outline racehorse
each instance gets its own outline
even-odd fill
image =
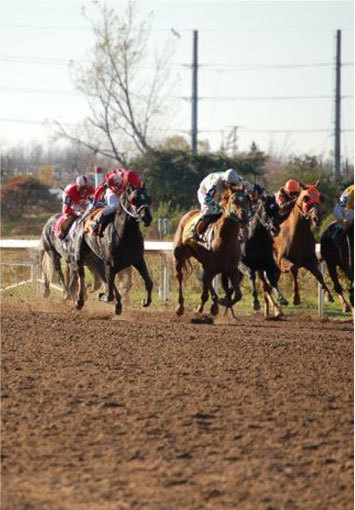
[[[246,239],[242,239],[241,250],[241,259],[239,265],[239,269],[242,275],[247,275],[251,279],[253,290],[252,294],[254,299],[253,304],[254,310],[260,310],[256,281],[256,271],[262,283],[264,295],[266,316],[268,313],[270,304],[273,308],[276,315],[281,315],[281,310],[272,297],[272,289],[276,294],[277,298],[280,305],[288,305],[288,301],[282,296],[278,286],[278,280],[279,272],[274,259],[273,252],[273,237],[279,233],[281,218],[278,207],[274,195],[260,197],[254,206],[254,213],[246,228],[247,232]]]
[[[293,208],[288,217],[280,224],[280,233],[274,237],[274,250],[277,264],[280,272],[285,273],[290,271],[293,278],[293,304],[298,306],[301,302],[299,293],[298,278],[298,272],[299,268],[303,267],[310,271],[316,278],[321,285],[324,291],[328,293],[329,300],[333,302],[333,298],[318,267],[319,263],[315,251],[315,239],[311,228],[312,226],[319,227],[322,221],[323,209],[322,205],[323,197],[318,189],[319,181],[312,185],[306,185],[298,197]]]
[[[245,224],[249,217],[250,203],[243,189],[228,191],[222,196],[221,205],[224,211],[221,215],[209,228],[207,233],[212,240],[208,243],[197,242],[189,238],[185,238],[186,229],[193,218],[197,218],[200,213],[200,210],[192,210],[188,212],[181,218],[174,237],[173,252],[175,267],[175,275],[178,280],[179,288],[178,306],[176,312],[180,317],[184,312],[184,300],[182,288],[183,278],[188,269],[187,261],[192,268],[190,260],[191,256],[201,263],[203,270],[202,280],[203,286],[200,304],[197,308],[197,312],[202,313],[210,291],[213,302],[211,309],[212,315],[216,315],[218,311],[218,304],[229,307],[241,299],[242,295],[240,288],[238,265],[240,258],[240,243],[238,236],[241,224]],[[220,302],[211,282],[218,273],[223,273],[224,277],[232,282],[232,292]]]
[[[131,265],[137,269],[144,281],[148,297],[143,302],[143,307],[150,306],[153,284],[148,271],[144,257],[144,241],[139,226],[141,220],[146,227],[150,225],[152,218],[149,206],[149,198],[144,188],[134,189],[128,188],[119,199],[120,203],[113,216],[112,220],[105,229],[102,237],[93,234],[91,227],[91,218],[89,217],[83,222],[81,231],[75,241],[75,271],[79,277],[79,288],[76,308],[81,309],[84,304],[84,276],[83,265],[92,252],[103,261],[105,270],[105,280],[107,287],[106,293],[100,294],[99,299],[106,302],[115,301],[115,313],[120,314],[122,310],[121,296],[115,283],[115,277],[118,272]]]
[[[326,263],[329,275],[333,282],[335,291],[338,295],[342,304],[343,313],[350,312],[351,308],[344,297],[343,290],[338,277],[337,268],[341,269],[350,283],[349,291],[349,299],[352,307],[354,307],[354,290],[353,286],[354,280],[354,232],[353,225],[348,228],[342,235],[337,244],[334,239],[334,231],[337,227],[337,222],[332,222],[324,231],[320,239],[321,249],[321,257]]]
[[[52,269],[56,272],[60,284],[63,290],[63,299],[75,298],[77,283],[70,270],[73,260],[74,241],[73,237],[78,226],[76,220],[73,224],[65,240],[60,240],[54,231],[54,228],[58,219],[61,214],[59,213],[50,217],[47,221],[42,230],[41,239],[41,247],[39,253],[39,258],[44,279],[43,292],[43,297],[47,298],[50,294],[50,285]],[[92,273],[94,277],[94,286],[92,293],[99,288],[99,278],[102,282],[105,279],[104,266],[101,260],[94,253],[88,256],[85,262]],[[62,258],[66,262],[65,275],[62,269],[61,262]]]

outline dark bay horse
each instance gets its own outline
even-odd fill
[[[310,271],[316,278],[321,285],[323,289],[329,296],[329,300],[333,300],[330,292],[318,267],[318,261],[315,250],[315,239],[311,227],[319,227],[322,221],[323,209],[322,205],[323,197],[318,189],[319,181],[314,185],[308,185],[303,189],[298,197],[292,210],[289,215],[280,225],[280,233],[274,239],[274,249],[277,265],[281,273],[291,272],[294,286],[293,291],[293,305],[300,305],[300,299],[298,281],[298,272],[299,268],[303,267]]]
[[[218,312],[218,297],[212,286],[212,280],[218,273],[223,273],[225,277],[231,281],[233,292],[228,298],[224,298],[223,305],[230,307],[235,303],[240,300],[242,296],[240,288],[238,265],[240,258],[240,242],[238,238],[240,226],[249,219],[250,203],[243,190],[228,191],[223,195],[221,203],[224,211],[218,220],[209,227],[211,238],[210,244],[202,243],[188,239],[184,240],[184,230],[189,221],[200,214],[199,210],[191,210],[181,218],[174,237],[173,252],[176,275],[179,285],[179,304],[175,312],[180,316],[184,313],[184,299],[182,290],[183,276],[188,269],[187,265],[191,256],[201,263],[203,270],[202,282],[203,286],[200,304],[197,309],[199,313],[203,312],[204,305],[208,299],[209,292],[211,292],[213,303],[211,307],[211,313],[215,316]]]
[[[334,239],[334,230],[338,227],[337,222],[332,222],[324,231],[320,239],[321,249],[321,257],[326,263],[329,275],[333,282],[335,291],[338,295],[342,304],[343,313],[350,312],[351,309],[343,294],[343,290],[339,280],[337,270],[339,268],[343,272],[350,284],[348,291],[351,307],[354,307],[354,290],[353,286],[354,280],[354,224],[350,225],[340,238],[337,244]]]
[[[79,293],[76,306],[79,310],[84,304],[84,276],[83,265],[92,252],[103,261],[105,270],[105,280],[107,287],[106,293],[99,296],[100,300],[108,302],[115,301],[115,313],[120,314],[122,310],[121,296],[115,283],[115,277],[117,273],[131,265],[136,268],[144,280],[147,296],[143,303],[145,307],[150,305],[153,284],[148,271],[144,257],[144,241],[139,225],[140,220],[146,226],[150,225],[152,218],[149,206],[149,198],[144,188],[131,190],[129,187],[120,198],[120,205],[114,214],[113,218],[104,231],[102,238],[93,235],[90,224],[91,220],[87,219],[76,242],[75,251],[76,271],[79,277]]]
[[[50,217],[47,221],[42,230],[41,239],[41,247],[39,255],[44,280],[43,293],[43,297],[48,297],[50,293],[50,284],[52,268],[56,273],[60,284],[63,290],[63,298],[68,299],[70,298],[75,299],[75,293],[77,289],[77,282],[72,276],[71,266],[74,262],[73,254],[74,252],[74,239],[76,235],[77,221],[73,224],[64,242],[52,231],[61,213],[59,213]],[[103,262],[93,253],[86,258],[85,264],[90,270],[94,277],[94,287],[92,292],[98,289],[100,285],[99,280],[103,281],[105,276]],[[63,259],[65,263],[65,274],[63,271],[61,262]]]
[[[279,289],[278,284],[279,271],[274,259],[273,248],[273,237],[280,232],[280,224],[282,218],[279,213],[279,208],[276,202],[274,195],[260,197],[253,207],[254,213],[247,226],[247,232],[246,239],[242,241],[241,248],[241,259],[239,265],[239,269],[242,275],[247,275],[251,279],[253,288],[252,294],[254,299],[253,304],[254,310],[260,310],[256,281],[256,272],[258,274],[263,286],[266,316],[268,314],[270,304],[273,308],[276,315],[280,315],[281,311],[272,296],[272,289],[276,294],[277,298],[280,305],[288,305],[288,301],[283,297]]]

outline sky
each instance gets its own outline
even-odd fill
[[[354,67],[354,19],[353,2],[333,1],[207,1],[139,0],[139,8],[142,18],[152,12],[150,47],[158,51],[168,38],[174,40],[174,49],[169,66],[173,86],[161,137],[182,134],[190,142],[191,119],[192,49],[193,30],[198,30],[198,140],[207,140],[213,150],[217,150],[231,132],[237,137],[231,140],[241,150],[248,150],[253,140],[260,149],[273,155],[310,154],[328,158],[334,148],[335,92],[335,66],[336,30],[342,30],[342,66],[341,151],[343,159],[353,163],[354,139]],[[87,59],[93,41],[91,28],[82,13],[83,5],[89,15],[95,16],[96,11],[91,2],[78,0],[10,1],[0,0],[0,149],[17,144],[48,143],[51,132],[44,120],[54,120],[73,125],[83,120],[88,112],[85,98],[76,92],[69,65],[70,61],[78,62]],[[108,1],[109,6],[122,11],[126,2]]]

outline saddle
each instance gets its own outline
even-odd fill
[[[195,226],[201,217],[202,216],[200,212],[196,212],[195,214],[191,216],[184,226],[183,231],[182,240],[184,244],[196,245],[200,245],[204,246],[208,249],[211,249],[212,243],[214,239],[214,235],[213,224],[219,217],[218,215],[214,220],[210,222],[202,236],[201,240],[197,240],[192,237],[193,233],[195,229]]]
[[[94,234],[92,229],[92,225],[95,220],[101,213],[103,209],[103,207],[99,207],[99,208],[92,210],[86,218],[85,217],[84,224],[84,233],[91,233],[93,236]],[[103,224],[101,223],[96,234],[100,235],[103,227]]]

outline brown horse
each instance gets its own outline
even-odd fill
[[[316,278],[325,292],[329,293],[329,300],[333,301],[332,297],[321,273],[318,267],[318,261],[315,250],[315,239],[311,227],[319,227],[322,221],[323,209],[322,205],[323,197],[318,189],[319,182],[317,181],[315,185],[307,185],[301,192],[289,216],[280,224],[280,233],[274,237],[274,251],[277,264],[281,273],[291,272],[293,279],[293,305],[300,305],[300,299],[298,281],[298,269],[303,267],[309,270]]]
[[[211,307],[211,313],[215,316],[218,312],[218,304],[229,307],[241,299],[241,295],[238,267],[240,259],[240,243],[238,237],[240,226],[247,221],[250,211],[250,203],[243,189],[239,189],[232,191],[227,191],[223,196],[220,204],[225,212],[209,228],[207,234],[210,241],[206,243],[197,242],[185,237],[186,226],[191,223],[192,218],[198,218],[199,210],[191,210],[181,218],[174,238],[173,248],[176,276],[179,283],[179,305],[176,310],[177,315],[181,316],[184,312],[184,299],[182,289],[183,276],[187,269],[187,262],[191,265],[189,260],[192,256],[201,263],[203,270],[203,290],[197,312],[202,313],[204,305],[208,299],[209,292],[211,292],[213,303]],[[212,280],[219,273],[223,274],[226,280],[230,280],[232,284],[232,292],[226,297],[219,301],[217,294],[213,288]]]

